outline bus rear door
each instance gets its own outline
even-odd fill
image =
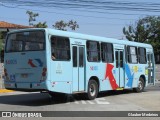
[[[148,69],[148,83],[150,84],[154,84],[154,57],[153,53],[149,53],[151,52],[147,53],[147,57]]]
[[[72,55],[73,65],[72,63],[73,67],[73,80],[72,78],[73,82],[72,80],[73,84],[73,90],[74,92],[79,91],[84,91],[84,65],[85,67],[84,60],[84,46],[74,45],[72,45]]]
[[[124,87],[125,82],[124,79],[125,81],[124,76],[124,68],[123,70],[124,64],[124,50],[122,49],[115,49],[115,53],[116,65],[116,81],[119,86],[120,87]]]

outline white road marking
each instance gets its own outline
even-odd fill
[[[109,102],[104,98],[97,98],[94,100],[77,100],[72,97],[72,103],[68,97],[67,101],[69,101],[65,104],[93,104],[106,105],[111,103]]]

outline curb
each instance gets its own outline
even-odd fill
[[[0,93],[4,93],[13,92],[13,90],[1,89],[0,88]]]

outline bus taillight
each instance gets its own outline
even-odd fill
[[[46,76],[47,68],[44,67],[43,69],[42,76],[45,77]]]
[[[45,66],[42,71],[42,75],[41,73],[42,76],[40,81],[42,82],[46,80],[46,78],[47,68]]]

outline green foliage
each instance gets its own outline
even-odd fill
[[[150,16],[143,18],[138,20],[135,25],[129,25],[128,27],[124,27],[123,29],[123,33],[127,36],[125,37],[131,38],[128,40],[131,40],[139,42],[143,42],[147,40],[150,40],[152,37],[152,39],[157,37],[158,34],[157,34],[160,28],[159,27],[160,21],[160,17]]]
[[[29,15],[29,24],[30,26],[34,26],[34,23],[32,23],[36,21],[36,17],[40,15],[37,13],[33,13],[32,11],[28,11],[25,13]]]
[[[46,23],[47,22],[40,22],[36,24],[33,22],[36,22],[36,17],[40,16],[39,15],[38,13],[35,13],[31,11],[27,11],[26,14],[28,14],[29,18],[28,22],[29,20],[29,25],[37,28],[47,28],[48,27]]]
[[[39,28],[47,28],[48,27],[46,23],[46,22],[41,23],[43,22],[39,22],[38,24],[34,24],[34,27]]]
[[[0,32],[0,52],[4,47],[4,42],[2,32]]]
[[[67,28],[70,28],[72,30],[77,30],[75,29],[79,28],[79,26],[76,21],[70,20],[69,22],[65,22],[62,20],[58,21],[52,26],[55,28],[55,29],[67,31]],[[31,11],[27,11],[26,14],[28,14],[29,18],[28,22],[29,20],[29,25],[37,28],[47,28],[48,27],[46,22],[40,22],[36,24],[33,22],[36,22],[36,17],[40,16],[39,15],[38,13],[35,13]]]
[[[72,30],[77,30],[75,29],[79,28],[79,26],[76,21],[70,20],[69,22],[65,22],[62,20],[58,21],[53,25],[54,28],[60,30],[67,31],[67,28],[70,28]]]
[[[131,41],[142,42],[143,42],[147,43],[152,44],[152,45],[154,49],[155,54],[159,54],[160,52],[160,16],[156,17],[157,16],[148,16],[144,18],[138,20],[135,25],[129,25],[128,27],[124,27],[123,30],[123,32],[127,39]]]

